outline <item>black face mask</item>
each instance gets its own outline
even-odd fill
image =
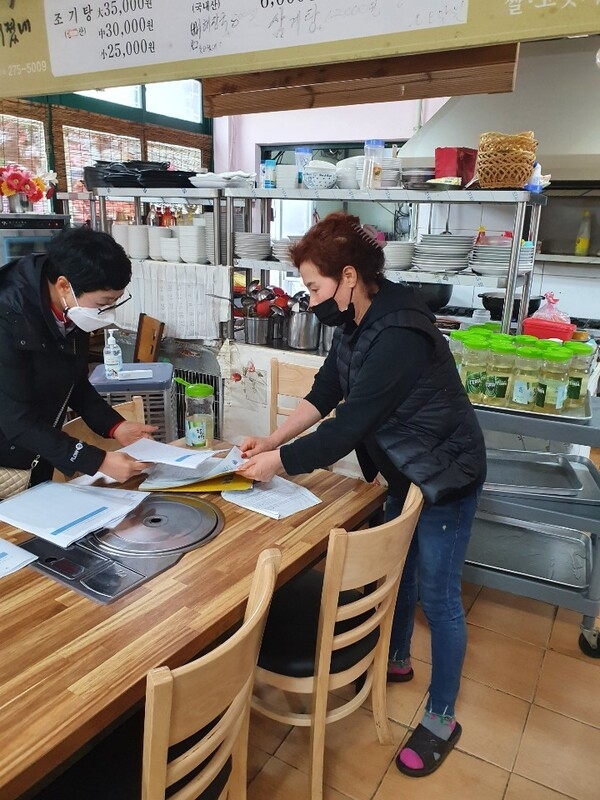
[[[350,303],[345,311],[341,311],[335,300],[336,291],[332,297],[313,307],[313,311],[320,322],[326,326],[335,327],[350,324],[354,322],[355,310],[352,300],[353,288],[351,291]]]

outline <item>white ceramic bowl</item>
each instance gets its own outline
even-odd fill
[[[313,166],[308,166],[304,169],[303,176],[303,184],[310,189],[328,189],[335,186],[337,178],[335,167],[329,169],[321,168],[317,168]]]

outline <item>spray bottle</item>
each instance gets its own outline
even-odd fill
[[[122,352],[120,347],[117,343],[114,336],[116,329],[108,329],[109,336],[106,344],[103,350],[103,356],[105,371],[105,375],[107,379],[118,380],[118,373],[121,371],[123,364]]]

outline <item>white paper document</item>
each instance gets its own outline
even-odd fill
[[[148,496],[146,492],[83,486],[75,486],[68,483],[57,483],[49,481],[31,488],[5,501],[0,504],[0,519],[16,527],[34,534],[61,547],[66,547],[90,532],[113,524],[124,517]]]
[[[9,542],[0,539],[0,578],[12,573],[26,565],[37,559],[36,555],[32,554]]]
[[[194,450],[165,444],[154,440],[142,438],[132,444],[120,449],[119,452],[126,453],[139,461],[164,464],[181,467],[188,469],[193,469],[215,453],[211,450]]]
[[[275,476],[270,482],[258,483],[250,489],[241,491],[222,491],[221,495],[224,499],[249,510],[263,514],[274,519],[280,519],[323,502],[306,488],[298,485],[279,476]]]
[[[185,468],[163,464],[157,464],[150,472],[148,477],[141,483],[139,488],[143,490],[156,490],[179,487],[206,480],[235,472],[243,462],[242,452],[238,447],[234,447],[222,457],[215,455],[215,451],[208,451],[208,456],[203,462],[193,469]]]

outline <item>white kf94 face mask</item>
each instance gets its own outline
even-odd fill
[[[71,286],[70,288],[76,305],[70,308],[65,304],[65,312],[73,323],[82,330],[88,333],[111,325],[115,322],[116,314],[113,309],[107,309],[103,311],[102,309],[84,307],[80,306]]]

